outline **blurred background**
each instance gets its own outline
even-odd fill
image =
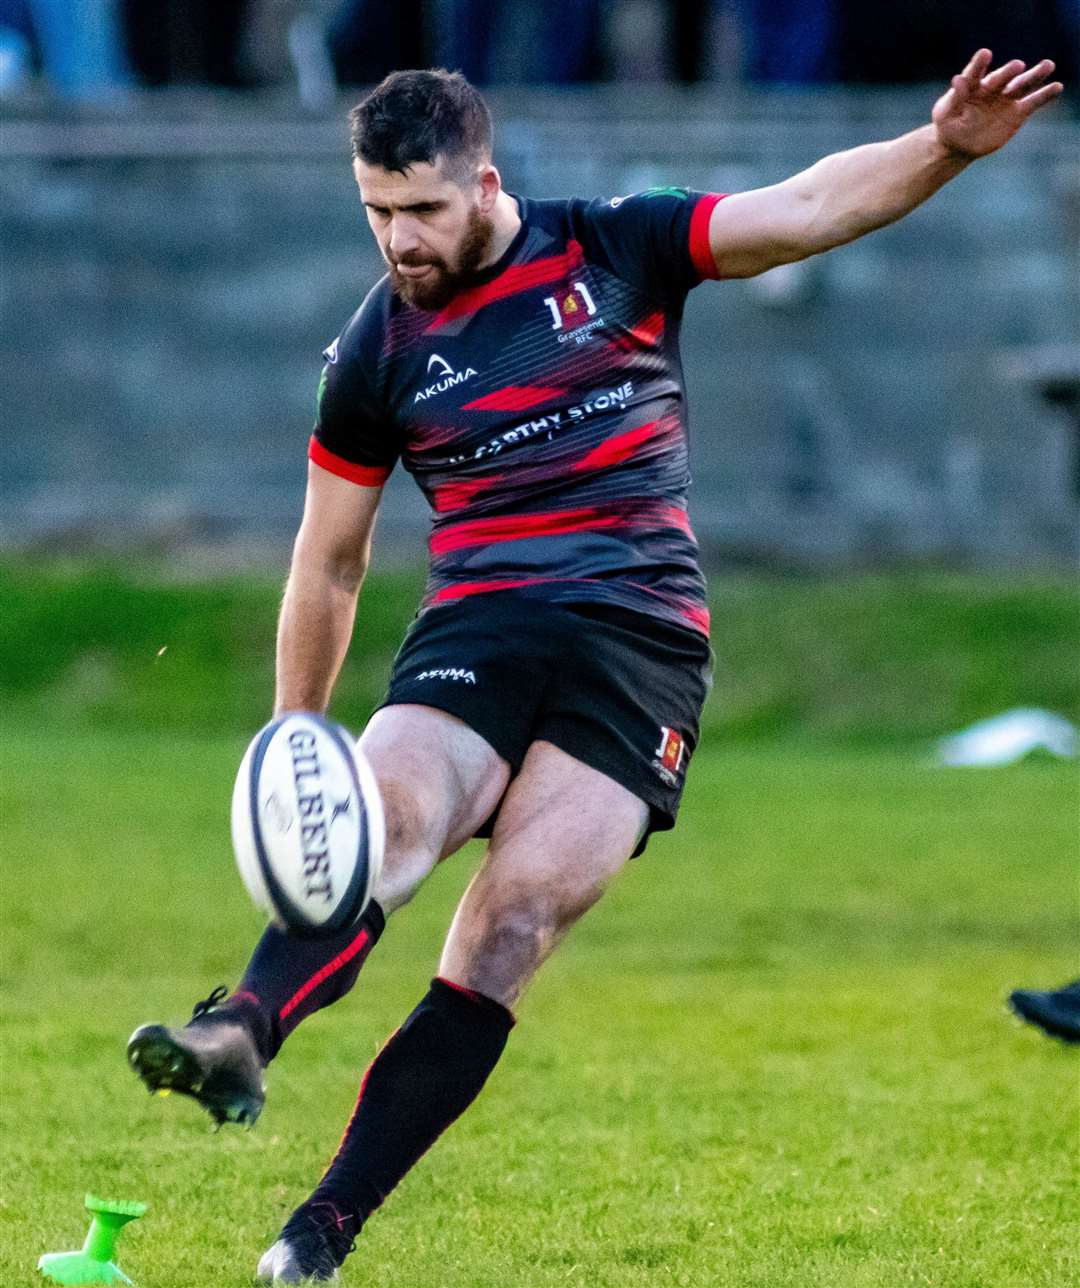
[[[61,0],[0,0],[0,113],[4,319],[0,367],[7,436],[0,490],[0,551],[9,560],[99,559],[186,580],[245,571],[280,579],[299,516],[320,356],[381,271],[349,170],[345,114],[366,87],[397,66],[460,67],[489,94],[496,121],[496,158],[509,189],[537,196],[614,195],[665,182],[728,192],[777,181],[832,151],[900,133],[926,121],[936,96],[980,44],[1003,59],[1053,57],[1069,91],[1003,152],[971,169],[908,220],[831,255],[751,280],[704,286],[691,295],[683,344],[691,407],[694,525],[713,572],[827,575],[818,588],[849,607],[856,654],[863,600],[841,580],[891,571],[940,591],[949,576],[976,577],[971,620],[982,630],[989,588],[1056,585],[1058,662],[1030,662],[1041,681],[1005,684],[1013,663],[983,681],[1004,699],[1051,701],[1075,714],[1075,603],[1069,590],[1080,506],[1080,89],[1079,0],[896,0],[886,8],[850,0]],[[381,514],[376,568],[405,578],[404,614],[424,565],[425,504],[399,470]],[[42,647],[40,620],[22,638],[16,672],[67,640],[65,658],[82,657],[86,610],[61,613]],[[746,608],[746,663],[754,659],[754,620],[798,621],[789,592]],[[937,712],[938,723],[994,711],[987,693]],[[774,680],[761,671],[746,697],[774,711]],[[738,650],[737,595],[717,646]],[[914,619],[909,583],[893,597],[897,621]],[[130,642],[139,633],[113,616],[95,628]],[[971,684],[983,670],[960,662],[935,668]],[[837,634],[826,613],[817,660]],[[927,639],[949,617],[928,606]],[[43,612],[39,572],[26,582]],[[853,659],[834,647],[837,677]],[[913,662],[913,693],[927,677]]]

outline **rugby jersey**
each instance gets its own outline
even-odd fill
[[[308,452],[317,465],[360,485],[381,486],[398,460],[413,475],[432,508],[429,576],[421,609],[504,588],[553,601],[612,603],[708,634],[708,617],[697,545],[687,516],[688,452],[686,401],[677,339],[686,295],[702,278],[718,276],[708,241],[709,216],[722,195],[662,187],[615,200],[517,200],[523,224],[503,256],[436,312],[405,304],[383,277],[324,355],[317,421]]]

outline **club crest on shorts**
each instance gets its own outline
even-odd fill
[[[686,748],[682,736],[678,731],[666,726],[660,726],[660,743],[654,750],[653,767],[664,781],[671,786],[678,786],[678,778],[682,771]]]

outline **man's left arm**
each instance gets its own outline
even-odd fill
[[[1061,82],[1047,82],[1055,66],[1047,59],[1028,69],[1016,59],[990,72],[992,54],[986,49],[978,51],[934,107],[931,123],[895,140],[871,144],[826,157],[808,169],[774,186],[732,195],[715,206],[709,222],[709,244],[721,278],[743,278],[829,250],[904,217],[975,160],[1001,148],[1035,112],[1063,92]]]

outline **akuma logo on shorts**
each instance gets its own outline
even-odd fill
[[[434,668],[421,672],[416,678],[418,682],[433,679],[455,681],[473,685],[477,683],[475,672],[470,669],[451,667]]]
[[[417,391],[414,397],[414,405],[445,392],[452,387],[465,382],[469,379],[478,375],[478,371],[470,366],[463,371],[455,371],[449,363],[440,355],[434,353],[429,356],[427,371],[430,376],[434,367],[436,375],[440,377],[435,383]]]

